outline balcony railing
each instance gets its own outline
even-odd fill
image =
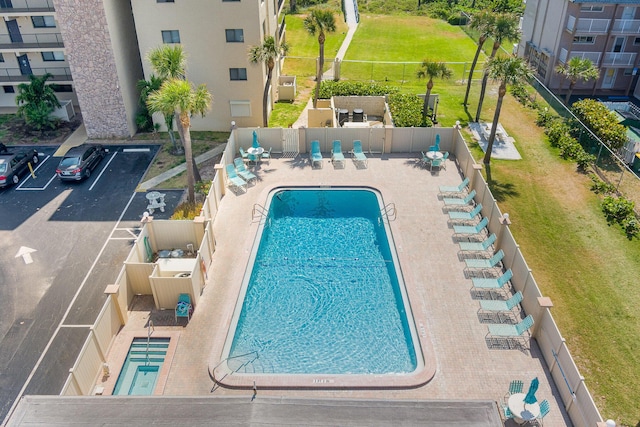
[[[32,68],[33,75],[39,76],[48,73],[54,75],[48,81],[71,81],[72,79],[70,68],[66,67],[48,67],[46,68]],[[29,75],[22,75],[19,68],[6,68],[4,69],[0,69],[0,83],[12,82],[16,82],[20,83],[29,81]]]
[[[54,12],[55,10],[53,3],[53,0],[12,0],[12,7],[4,7],[0,6],[0,14],[7,13],[12,13],[12,14],[24,12]]]
[[[278,40],[282,40],[285,30],[286,26],[284,16],[287,16],[285,15],[284,15],[278,31]]]
[[[0,49],[14,49],[37,48],[58,48],[65,47],[60,33],[39,33],[37,34],[21,34],[22,42],[13,42],[8,34],[4,34],[0,35]]]
[[[566,29],[570,32],[585,34],[606,34],[609,28],[610,20],[606,19],[588,19],[582,18],[578,19],[570,14],[567,21],[567,25]]]
[[[583,59],[589,59],[593,64],[598,65],[601,56],[600,52],[591,52],[573,51],[567,56],[566,50],[563,48],[558,58],[561,63],[566,63],[570,59],[574,57],[579,57]]]
[[[640,20],[616,19],[612,27],[612,33],[625,34],[640,34]]]
[[[637,53],[612,52],[605,53],[602,65],[608,67],[633,67],[636,57]]]

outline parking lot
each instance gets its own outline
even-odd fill
[[[86,181],[62,182],[56,177],[55,170],[61,158],[51,157],[57,147],[35,147],[40,154],[34,176],[24,175],[17,185],[0,190],[0,299],[2,306],[0,313],[0,420],[4,419],[17,397],[23,394],[59,394],[80,349],[105,300],[104,288],[115,280],[136,236],[142,215],[147,205],[145,194],[134,192],[158,149],[157,145],[105,145],[109,152]],[[182,195],[181,191],[163,191],[167,205],[164,213],[155,211],[155,218],[168,218]]]

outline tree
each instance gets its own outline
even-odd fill
[[[519,19],[516,15],[508,14],[501,14],[496,17],[496,19],[490,34],[494,41],[490,59],[494,58],[503,41],[508,40],[515,41],[519,39],[520,32],[518,27],[519,25]],[[479,121],[481,113],[488,80],[486,72],[483,76],[479,100],[475,121]]]
[[[417,76],[419,79],[428,78],[423,108],[423,117],[426,118],[429,110],[429,97],[434,84],[433,81],[434,78],[447,79],[451,77],[452,71],[446,67],[446,64],[442,62],[434,62],[424,59],[420,67],[417,72]]]
[[[188,203],[195,203],[195,177],[197,170],[192,152],[190,129],[191,123],[190,119],[193,114],[199,114],[204,117],[205,113],[211,108],[212,96],[204,84],[194,88],[186,78],[185,68],[186,64],[186,58],[181,46],[177,45],[163,45],[149,52],[148,58],[152,66],[159,76],[166,79],[160,89],[150,94],[146,103],[151,112],[160,112],[166,115],[175,114],[178,122],[177,130],[184,148],[187,171],[188,195]]]
[[[39,77],[33,75],[29,75],[30,83],[22,83],[18,85],[18,94],[16,97],[16,103],[18,106],[17,114],[25,119],[26,124],[37,130],[42,130],[45,128],[55,128],[57,121],[49,115],[61,105],[51,85],[46,84],[47,80],[52,77],[52,74],[47,73]]]
[[[319,96],[319,92],[321,83],[324,64],[324,45],[327,32],[335,32],[336,28],[335,19],[333,12],[327,9],[317,8],[313,8],[304,20],[303,24],[308,33],[312,35],[318,34],[319,52],[319,62],[317,72],[315,94],[313,101],[313,108],[317,108],[317,100]]]
[[[480,12],[472,16],[471,24],[471,28],[479,32],[478,44],[470,70],[463,105],[467,105],[474,71],[480,54],[494,24],[495,18],[494,14],[487,12]]]
[[[492,79],[500,82],[498,90],[498,97],[490,134],[486,151],[483,162],[487,166],[490,164],[492,149],[498,125],[503,99],[507,91],[507,86],[512,85],[521,84],[532,77],[532,72],[521,58],[510,56],[502,58],[493,58],[488,61],[485,67],[485,74]]]
[[[575,56],[570,59],[564,64],[559,65],[555,70],[570,81],[569,90],[565,98],[565,104],[568,104],[575,85],[580,80],[588,81],[591,80],[597,80],[599,77],[599,69],[594,65],[590,59],[586,58],[582,58]]]
[[[278,45],[273,36],[267,36],[262,45],[249,47],[249,59],[251,63],[264,63],[267,69],[267,78],[263,94],[263,126],[268,128],[268,95],[276,60],[282,55],[283,56],[287,54],[289,47],[284,41]]]

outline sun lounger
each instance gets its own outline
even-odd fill
[[[320,149],[319,141],[315,140],[311,142],[311,146],[310,159],[312,167],[317,164],[319,164],[322,169],[323,165],[323,158]]]
[[[446,206],[466,206],[470,204],[474,203],[474,198],[476,194],[476,190],[472,190],[466,197],[462,198],[443,198],[443,201]]]
[[[237,188],[242,188],[246,193],[247,189],[247,183],[241,178],[237,174],[233,164],[226,165],[227,179],[227,186],[231,186]]]
[[[509,299],[505,301],[501,300],[480,300],[480,311],[491,311],[495,312],[504,311],[510,311],[519,305],[523,298],[522,292],[518,291]]]
[[[478,204],[472,211],[466,212],[460,212],[456,211],[448,213],[450,222],[467,222],[474,221],[479,214],[481,214],[482,204]]]
[[[355,162],[361,164],[366,168],[368,167],[368,160],[362,149],[362,144],[360,140],[354,140],[353,145],[353,149],[351,152]]]
[[[504,287],[511,279],[513,275],[512,270],[508,269],[504,274],[497,278],[472,278],[472,284],[474,288],[489,289],[500,289]]]
[[[492,269],[500,264],[504,256],[504,251],[500,250],[491,257],[492,258],[486,259],[465,259],[465,269]]]
[[[496,234],[491,234],[488,238],[481,242],[459,242],[460,251],[471,252],[480,252],[488,250],[495,242],[497,238]]]
[[[485,229],[488,224],[488,218],[485,217],[475,226],[453,225],[454,235],[472,235],[479,234],[483,233]]]
[[[529,315],[519,323],[515,325],[507,324],[489,324],[488,327],[489,331],[485,339],[490,347],[496,347],[508,349],[515,347],[514,343],[520,343],[526,338],[522,336],[534,325],[534,321],[533,316]]]
[[[257,182],[257,177],[245,167],[243,160],[240,158],[236,158],[235,160],[234,158],[234,163],[237,174],[248,183],[252,180],[256,180]]]
[[[341,145],[341,141],[339,140],[334,140],[333,143],[333,147],[331,151],[332,155],[331,156],[331,160],[334,165],[337,163],[342,166],[342,168],[346,167],[346,163],[344,155],[342,151]]]

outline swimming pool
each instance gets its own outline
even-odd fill
[[[227,372],[235,376],[289,376],[287,382],[292,383],[291,376],[314,375],[314,384],[322,383],[325,376],[333,377],[326,382],[335,384],[341,378],[352,376],[392,376],[413,375],[424,368],[423,357],[389,225],[383,214],[384,206],[381,194],[373,189],[349,187],[315,188],[294,187],[275,189],[267,198],[268,212],[257,231],[251,255],[222,355]]]
[[[160,370],[165,360],[170,341],[170,338],[150,338],[147,343],[147,338],[134,338],[120,373],[112,395],[153,395],[158,379]]]

